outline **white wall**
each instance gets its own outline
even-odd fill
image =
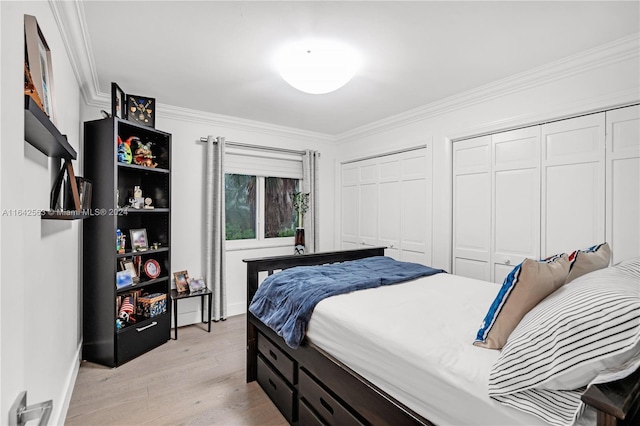
[[[54,81],[54,100],[58,127],[77,151],[79,146],[79,89],[53,15],[48,2],[0,2],[1,63],[1,114],[0,177],[1,187],[0,210],[5,213],[0,216],[2,235],[0,250],[2,269],[0,273],[0,378],[0,423],[6,424],[9,409],[20,391],[28,390],[28,404],[52,399],[54,404],[51,424],[62,424],[79,364],[81,276],[79,266],[79,235],[81,224],[77,221],[42,221],[39,216],[12,216],[5,211],[48,208],[50,188],[60,165],[24,142],[23,82],[24,38],[23,14],[35,15],[51,51]]]
[[[191,278],[205,275],[204,263],[205,249],[203,237],[205,226],[204,217],[206,144],[200,142],[200,138],[209,135],[225,137],[227,141],[297,150],[313,149],[322,153],[319,161],[320,191],[320,240],[321,250],[333,250],[334,174],[335,144],[322,135],[309,134],[289,129],[247,121],[244,127],[222,125],[219,121],[204,114],[179,110],[159,104],[157,110],[156,128],[172,134],[172,197],[171,264],[173,271],[187,270]],[[227,252],[226,267],[228,315],[236,315],[246,312],[246,266],[241,259],[294,253],[292,246],[232,251]],[[200,321],[200,302],[198,298],[180,301],[178,320],[179,326]],[[101,119],[99,109],[108,109],[105,105],[99,108],[91,107],[83,108],[83,120]],[[126,91],[137,94],[136,87],[122,87]],[[161,89],[156,93],[147,93],[146,95],[161,98]]]
[[[337,161],[341,162],[431,142],[433,150],[433,223],[432,266],[451,271],[452,183],[451,140],[535,123],[619,105],[640,102],[640,73],[639,44],[637,36],[550,65],[419,109],[340,135]],[[338,222],[334,236],[337,245],[340,239]],[[336,179],[336,203],[339,202],[339,180]]]

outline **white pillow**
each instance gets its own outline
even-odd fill
[[[622,364],[640,353],[640,257],[586,274],[563,286],[541,302],[526,315],[511,334],[491,370],[489,384],[489,395],[506,395],[529,389],[573,390],[586,385],[594,379],[600,371]]]

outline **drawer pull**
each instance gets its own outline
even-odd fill
[[[273,359],[277,361],[277,354],[275,353],[271,350],[269,350],[269,354]]]
[[[269,384],[273,387],[274,390],[277,390],[277,387],[275,383],[270,379],[268,379]]]
[[[138,328],[135,329],[139,332],[141,332],[147,329],[157,325],[158,323],[155,321],[150,324],[144,327]]]
[[[323,407],[332,415],[334,414],[334,410],[329,403],[327,403],[321,396],[320,398],[320,402]]]

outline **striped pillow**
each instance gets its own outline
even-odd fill
[[[622,262],[614,266],[589,273],[563,286],[540,303],[525,316],[513,332],[492,368],[489,380],[489,395],[500,402],[522,409],[526,407],[537,407],[539,414],[532,409],[525,410],[540,416],[552,413],[560,418],[572,418],[582,409],[581,402],[562,404],[548,401],[544,398],[534,401],[529,395],[546,391],[554,395],[586,386],[604,369],[612,368],[640,355],[640,258]]]
[[[570,269],[566,281],[568,283],[580,276],[609,266],[611,254],[609,245],[606,242],[601,244],[595,245],[587,249],[574,251],[569,255]]]
[[[503,347],[509,336],[524,316],[528,312],[547,296],[564,284],[569,268],[567,254],[563,254],[539,261],[531,259],[525,259],[521,264],[517,265],[505,279],[499,291],[483,321],[473,344],[477,346],[492,349],[499,349]]]

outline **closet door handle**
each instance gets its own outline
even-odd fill
[[[508,259],[506,259],[504,263],[506,264],[504,265],[510,265],[511,263],[512,262]]]

